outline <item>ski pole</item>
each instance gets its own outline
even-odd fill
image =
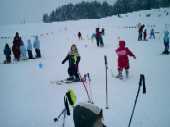
[[[66,113],[66,108],[64,108],[60,114],[55,118],[54,117],[54,122],[57,122],[60,118],[62,114]]]
[[[63,127],[65,127],[65,124],[66,112],[64,112],[63,124]]]
[[[79,74],[80,78],[85,89],[88,99],[89,102],[92,103],[94,102],[91,100],[91,99],[88,91],[84,81],[81,76],[79,72]]]
[[[108,86],[107,75],[108,65],[107,60],[107,56],[105,54],[104,58],[105,62],[105,66],[106,76],[106,109],[108,109],[109,108],[108,103]]]
[[[146,94],[146,89],[145,82],[145,78],[143,74],[140,74],[139,86],[138,89],[137,94],[133,108],[132,112],[128,126],[129,127],[130,127],[134,113],[136,106],[138,98],[140,91],[141,86],[143,85],[143,94]]]
[[[93,100],[93,97],[91,85],[91,78],[89,73],[87,73],[87,75],[89,83],[89,87],[91,95],[91,99]],[[93,102],[94,104],[94,101]]]

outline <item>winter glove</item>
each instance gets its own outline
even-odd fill
[[[64,62],[66,61],[62,61],[62,64],[66,63]]]
[[[133,56],[134,59],[136,59],[136,56]]]

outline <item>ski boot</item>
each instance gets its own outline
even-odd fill
[[[72,81],[75,82],[81,82],[80,78],[76,78]]]
[[[69,81],[73,81],[75,79],[73,78],[75,77],[71,76],[65,80]]]
[[[130,71],[126,70],[125,71],[126,78],[130,77],[129,76],[129,72]]]
[[[122,71],[119,71],[117,76],[115,77],[121,79],[122,81],[123,78]]]

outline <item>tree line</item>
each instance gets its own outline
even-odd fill
[[[117,0],[115,4],[113,5],[108,4],[106,1],[102,3],[96,1],[88,2],[83,2],[76,4],[75,5],[70,3],[71,4],[60,6],[62,7],[57,8],[54,10],[49,14],[44,14],[42,20],[44,21],[42,22],[48,23],[58,21],[72,20],[85,19],[97,19],[113,15],[117,15],[122,14],[129,12],[141,10],[149,10],[154,8],[154,9],[162,7],[169,7],[170,5],[170,0]]]

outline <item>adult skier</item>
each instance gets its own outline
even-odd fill
[[[78,68],[80,60],[80,56],[78,52],[78,51],[77,47],[74,43],[71,47],[69,52],[65,58],[62,62],[63,65],[67,60],[69,61],[69,65],[68,70],[69,78],[67,78],[67,80],[79,82],[77,81],[80,81],[80,78],[78,72]]]
[[[124,68],[125,69],[126,77],[127,79],[129,75],[129,70],[130,66],[129,65],[129,61],[128,56],[132,56],[135,60],[136,58],[136,56],[132,53],[133,52],[129,50],[129,48],[125,46],[125,42],[124,40],[120,40],[119,42],[119,46],[116,50],[116,54],[118,55],[118,76],[117,74],[116,78],[124,79],[123,78],[122,72]]]
[[[144,23],[143,25],[139,25],[138,34],[139,32],[138,37],[138,41],[142,41],[143,37],[143,30],[145,26]]]
[[[22,42],[21,37],[20,37],[18,32],[16,32],[16,34],[13,40],[13,44],[12,49],[14,56],[15,60],[19,61],[20,60],[20,56],[21,52],[20,51],[20,47]]]

